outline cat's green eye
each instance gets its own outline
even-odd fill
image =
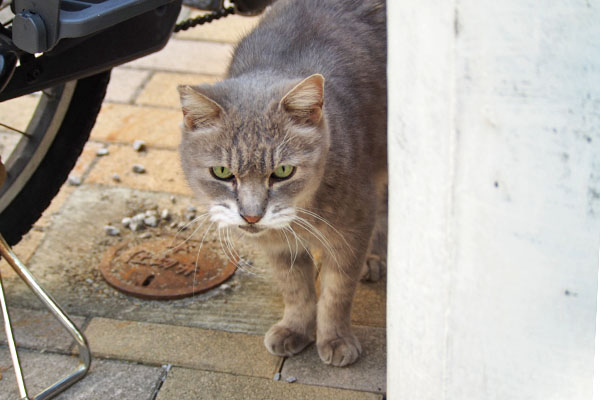
[[[291,177],[292,173],[295,171],[295,167],[290,165],[281,165],[274,170],[273,176],[278,179],[285,179]]]
[[[225,180],[231,179],[233,177],[233,173],[226,167],[222,166],[211,167],[211,171],[212,175],[218,179]]]

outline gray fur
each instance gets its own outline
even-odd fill
[[[209,210],[213,221],[223,228],[239,228],[247,239],[266,249],[276,266],[275,277],[283,293],[285,308],[283,319],[265,334],[265,346],[273,354],[290,356],[300,351],[316,338],[319,355],[324,362],[340,366],[354,363],[362,350],[351,330],[350,313],[355,289],[360,278],[379,279],[385,258],[385,188],[387,166],[386,151],[386,61],[385,2],[381,0],[279,0],[267,12],[259,26],[237,45],[226,81],[210,86],[180,88],[185,119],[181,148],[182,165],[190,185]],[[315,272],[312,257],[303,247],[322,253],[321,294],[317,302],[314,285]],[[270,177],[275,168],[283,164],[296,166],[296,172],[289,180],[275,181]],[[212,166],[227,166],[236,178],[225,182],[215,179],[209,171]],[[241,216],[259,217],[259,222],[250,224]]]

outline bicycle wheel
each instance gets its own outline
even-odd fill
[[[59,85],[35,94],[12,100],[27,103],[37,102],[25,129],[19,128],[0,120],[0,137],[7,146],[2,146],[0,153],[7,170],[7,180],[0,189],[0,231],[10,245],[16,244],[42,214],[67,178],[88,139],[103,100],[110,77],[110,71],[93,76]],[[0,116],[10,119],[14,116],[0,113]]]

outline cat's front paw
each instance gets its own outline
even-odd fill
[[[352,333],[342,337],[337,337],[327,340],[317,340],[317,348],[320,358],[324,363],[342,367],[354,363],[359,357],[362,351],[361,346],[358,340]]]
[[[276,324],[271,327],[265,335],[264,342],[266,348],[271,354],[279,356],[291,356],[296,354],[303,350],[307,346],[314,341],[314,338],[308,337],[308,336],[291,330],[280,325]]]

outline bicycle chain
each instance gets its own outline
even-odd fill
[[[235,13],[234,7],[229,7],[227,8],[221,8],[220,10],[214,11],[204,15],[195,18],[191,18],[183,21],[175,25],[174,32],[178,32],[184,30],[200,25],[211,22],[218,19],[223,18],[227,16]]]

